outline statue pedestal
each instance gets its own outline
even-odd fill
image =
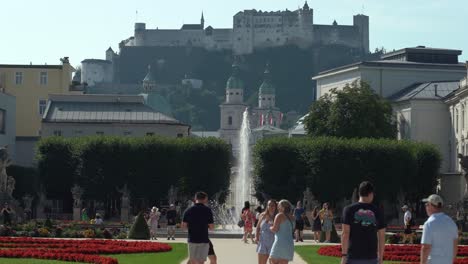
[[[129,222],[129,208],[121,208],[121,222]]]
[[[80,221],[81,219],[81,208],[73,208],[73,220],[76,221]]]

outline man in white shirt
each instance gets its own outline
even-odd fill
[[[411,227],[412,214],[408,206],[406,205],[405,204],[402,208],[402,209],[405,213],[404,214],[404,224],[405,228],[403,236],[403,243],[410,242],[408,243],[413,244],[413,233]]]
[[[421,251],[421,264],[452,264],[457,255],[458,239],[458,230],[453,220],[441,211],[443,206],[443,200],[439,195],[433,194],[427,198],[422,200],[425,204],[426,211],[429,217],[429,218],[424,225],[421,243],[422,244]]]

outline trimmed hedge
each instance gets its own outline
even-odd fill
[[[370,180],[375,184],[377,199],[382,200],[390,200],[396,198],[397,193],[401,190],[407,195],[407,199],[414,200],[434,192],[436,184],[436,180],[441,161],[441,157],[436,147],[430,144],[382,139],[342,139],[327,137],[313,139],[281,138],[267,139],[257,143],[254,150],[254,162],[256,178],[255,183],[259,200],[262,192],[277,198],[285,198],[295,201],[302,198],[304,189],[308,186],[320,201],[337,201],[351,197],[354,190],[362,180]]]
[[[212,195],[219,191],[227,193],[230,177],[230,151],[229,146],[219,139],[209,138],[178,138],[146,137],[140,138],[98,136],[94,137],[70,138],[54,137],[43,139],[39,142],[37,147],[38,151],[37,156],[40,182],[44,184],[48,194],[52,198],[61,198],[71,196],[70,189],[75,182],[85,189],[84,195],[86,199],[104,200],[111,198],[118,199],[120,195],[117,190],[127,183],[133,198],[143,198],[154,201],[164,200],[171,185],[179,188],[179,194],[193,195],[197,190],[203,190]]]
[[[151,236],[149,228],[147,223],[142,212],[140,212],[137,216],[135,220],[135,221],[131,227],[128,235],[128,239],[147,240],[149,240]]]

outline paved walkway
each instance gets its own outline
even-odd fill
[[[240,239],[234,239],[212,238],[211,240],[214,246],[215,252],[217,256],[219,264],[253,264],[257,263],[256,244],[247,244],[243,243]],[[295,253],[294,260],[289,264],[306,264],[306,262]],[[186,264],[188,260],[184,260],[181,264]],[[310,243],[300,243],[300,245],[306,245]],[[163,240],[160,242],[164,242]]]

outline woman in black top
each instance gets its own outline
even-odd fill
[[[314,233],[314,239],[317,243],[320,242],[321,224],[320,216],[319,212],[319,208],[320,207],[316,206],[313,211],[312,216],[313,222],[312,226],[312,230]]]

